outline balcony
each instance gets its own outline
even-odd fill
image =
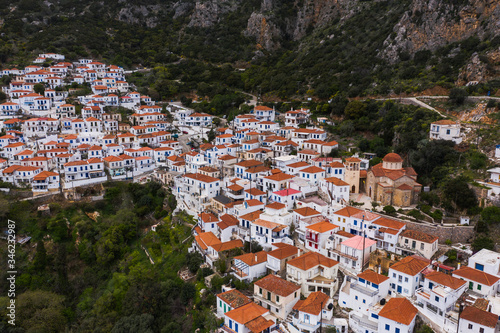
[[[372,297],[378,294],[378,290],[373,290],[361,285],[361,284],[355,282],[351,284],[350,288],[357,291],[362,293],[370,297]]]
[[[280,309],[284,306],[281,304],[279,304],[273,301],[263,297],[260,295],[254,295],[254,300],[257,300],[270,305],[273,307],[278,308],[276,309]]]
[[[354,321],[356,324],[362,328],[366,328],[372,331],[378,331],[378,324],[370,320],[366,317],[362,317],[355,314],[350,315],[350,319]]]

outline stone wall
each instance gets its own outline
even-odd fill
[[[402,221],[407,224],[407,229],[419,231],[427,233],[434,236],[439,237],[439,243],[444,244],[446,240],[450,240],[454,243],[470,243],[474,235],[474,226],[451,226],[433,225],[425,223],[412,222],[408,221]]]

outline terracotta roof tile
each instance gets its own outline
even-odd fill
[[[405,298],[391,298],[380,311],[378,315],[405,325],[410,325],[413,320],[418,312],[417,308],[411,304],[409,300]]]
[[[280,296],[286,297],[291,294],[300,289],[301,287],[292,282],[283,279],[275,275],[271,274],[255,282],[254,284],[261,288],[276,294]]]
[[[482,271],[469,267],[463,267],[453,272],[453,275],[457,275],[458,277],[462,277],[466,279],[474,281],[484,285],[491,286],[497,282],[500,278]]]
[[[492,328],[496,327],[498,323],[498,315],[493,313],[482,310],[475,307],[468,306],[464,308],[464,309],[460,315],[460,318]]]
[[[332,267],[338,264],[338,262],[334,260],[328,258],[318,253],[314,252],[308,252],[290,261],[289,260],[287,264],[295,267],[300,269],[304,271],[308,270],[316,266],[321,265],[327,267]]]

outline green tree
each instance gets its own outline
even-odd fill
[[[383,207],[384,212],[388,215],[394,215],[396,214],[396,210],[393,206],[389,205]]]
[[[47,264],[47,255],[43,240],[41,240],[37,242],[37,246],[36,251],[34,258],[34,265],[35,269],[40,270],[44,270]]]
[[[475,193],[469,186],[466,178],[462,176],[458,176],[460,177],[453,178],[447,181],[444,186],[444,194],[446,198],[454,203],[459,209],[463,210],[472,208],[478,205],[478,201]]]
[[[63,332],[66,323],[66,319],[63,314],[64,306],[63,307],[64,297],[53,292],[37,290],[38,291],[28,291],[18,296],[17,314],[18,318],[17,322],[30,333],[41,332]]]
[[[475,252],[482,250],[480,249],[484,249],[493,250],[494,248],[494,243],[493,239],[492,239],[487,236],[477,236],[474,240],[472,244],[472,247]]]
[[[365,111],[367,106],[366,104],[360,101],[355,100],[350,102],[349,102],[345,108],[344,112],[345,116],[349,119],[358,119],[365,115]]]
[[[461,88],[455,87],[457,88],[452,88],[449,93],[449,98],[451,102],[457,105],[462,105],[465,101],[468,96],[468,94],[466,90]]]
[[[152,333],[154,332],[154,317],[150,314],[145,313],[138,315],[132,315],[127,317],[123,317],[116,323],[110,333],[133,333],[137,332]]]
[[[38,83],[36,84],[35,84],[33,88],[35,93],[37,93],[41,95],[44,95],[45,87],[42,83]]]
[[[500,207],[495,206],[491,206],[483,209],[481,213],[481,220],[486,223],[492,225],[496,225],[500,224]]]

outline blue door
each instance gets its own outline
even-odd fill
[[[402,292],[402,287],[398,285],[397,288],[397,292],[400,293]]]

